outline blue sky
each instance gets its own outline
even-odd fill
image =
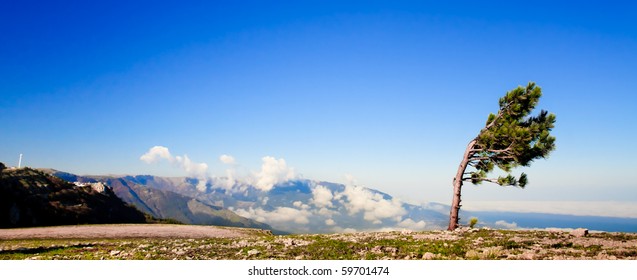
[[[271,3],[266,1],[159,1],[52,1],[3,1],[0,7],[0,161],[15,166],[21,152],[28,167],[48,167],[80,174],[149,174],[179,177],[187,173],[166,162],[147,165],[139,157],[155,145],[166,146],[174,155],[187,155],[193,162],[208,163],[210,175],[223,176],[226,166],[218,160],[221,155],[232,155],[245,174],[259,169],[264,156],[282,159],[302,177],[343,183],[350,174],[358,184],[380,190],[409,201],[451,202],[451,180],[467,143],[482,128],[488,114],[497,110],[497,101],[506,91],[534,80],[545,92],[538,107],[556,114],[557,149],[548,160],[537,161],[529,168],[515,170],[529,174],[530,183],[526,190],[485,185],[464,187],[464,201],[620,201],[637,203],[637,184],[629,177],[635,170],[636,109],[637,45],[637,8],[633,2],[598,1],[574,4],[543,1],[530,4],[499,1],[488,3],[421,1],[295,1]]]

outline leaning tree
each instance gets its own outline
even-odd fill
[[[461,189],[465,181],[477,184],[484,182],[494,183],[503,186],[517,186],[523,189],[527,183],[527,176],[523,173],[517,178],[510,174],[512,168],[519,166],[529,166],[533,160],[547,157],[550,152],[555,149],[555,138],[549,134],[555,124],[555,115],[543,110],[536,116],[529,116],[541,97],[541,88],[531,82],[525,87],[520,86],[508,92],[499,101],[499,111],[495,114],[490,114],[484,127],[468,145],[453,181],[454,190],[448,230],[455,230],[458,226],[461,197]],[[487,178],[488,173],[496,166],[506,172],[508,176],[500,176],[496,178]]]

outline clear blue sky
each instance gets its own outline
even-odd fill
[[[534,80],[545,92],[538,106],[556,114],[557,149],[549,159],[520,170],[529,174],[530,184],[526,190],[506,189],[490,185],[464,188],[466,200],[610,200],[637,201],[637,183],[631,176],[636,171],[637,107],[637,6],[631,1],[605,1],[575,3],[495,1],[489,3],[425,1],[226,1],[4,1],[0,2],[0,161],[17,166],[18,155],[23,152],[25,164],[34,167],[48,167],[81,174],[127,174],[184,175],[183,171],[166,164],[147,165],[138,158],[155,145],[167,146],[174,155],[188,155],[194,162],[207,162],[212,175],[224,175],[225,167],[218,161],[221,154],[231,155],[247,170],[258,170],[263,156],[282,158],[305,178],[343,182],[349,173],[363,186],[375,188],[407,200],[450,202],[451,180],[467,143],[482,128],[488,114],[497,110],[497,99],[508,90]]]

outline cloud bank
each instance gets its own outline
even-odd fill
[[[207,191],[207,186],[224,190],[246,198],[246,203],[229,205],[229,209],[244,217],[269,224],[276,228],[297,232],[308,232],[312,228],[323,231],[350,232],[361,229],[372,230],[392,229],[397,230],[424,230],[427,225],[425,221],[417,221],[405,216],[408,212],[401,201],[363,187],[354,185],[355,179],[350,175],[346,176],[347,185],[336,187],[311,181],[302,181],[293,184],[309,184],[302,187],[309,188],[309,192],[294,192],[284,197],[271,196],[270,191],[278,185],[299,178],[293,168],[282,158],[268,156],[262,157],[259,171],[248,171],[242,177],[237,174],[238,163],[233,156],[226,154],[219,156],[218,160],[227,167],[224,176],[211,178],[208,174],[208,164],[194,162],[186,155],[174,156],[166,146],[154,146],[139,158],[146,163],[151,164],[161,161],[167,161],[185,171],[188,175],[199,179],[198,190]],[[259,191],[255,193],[248,190],[252,187]],[[215,184],[207,184],[210,180]]]
[[[373,192],[365,188],[357,186],[346,186],[344,191],[336,195],[337,199],[341,199],[347,210],[350,215],[354,215],[360,212],[363,212],[363,218],[379,225],[383,219],[393,219],[399,221],[407,212],[402,206],[402,202],[394,198],[390,200],[385,199],[381,194]]]

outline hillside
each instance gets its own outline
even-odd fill
[[[40,171],[28,168],[6,169],[1,172],[0,183],[0,228],[85,224],[116,223],[146,223],[146,216],[134,208],[128,205],[116,196],[111,189],[101,184],[77,186],[54,176],[50,176]]]
[[[124,200],[135,205],[140,209],[157,217],[162,213],[174,213],[161,217],[171,218],[188,223],[195,223],[189,220],[192,214],[188,213],[191,208],[183,200],[194,200],[199,207],[221,207],[248,219],[269,225],[278,230],[295,233],[320,233],[349,232],[355,230],[376,230],[399,229],[422,230],[443,228],[447,221],[447,211],[404,203],[383,192],[363,187],[308,180],[293,180],[278,184],[268,191],[263,191],[250,184],[237,184],[230,188],[224,188],[214,180],[205,181],[205,189],[198,188],[202,183],[199,179],[184,177],[163,177],[147,175],[127,176],[80,176],[63,172],[56,171],[52,173],[65,179],[86,182],[104,182],[112,186],[115,192]],[[179,195],[185,197],[180,199],[167,199],[162,197]]]
[[[225,225],[268,229],[275,228],[274,233],[336,233],[361,231],[414,230],[434,230],[446,228],[448,222],[449,206],[433,202],[417,205],[402,202],[388,194],[370,188],[304,179],[291,180],[275,184],[271,190],[263,191],[247,182],[239,182],[231,187],[223,186],[224,178],[211,178],[205,181],[187,177],[164,177],[148,175],[124,176],[81,176],[49,169],[45,170],[69,181],[92,182],[104,182],[113,187],[114,192],[124,200],[148,214],[161,218],[168,218],[191,224],[214,225]],[[462,210],[460,222],[466,225],[472,216],[478,218],[479,226],[510,229],[577,228],[581,227],[599,231],[624,232],[636,232],[637,218],[563,215],[547,213],[497,212]]]
[[[172,192],[148,188],[140,185],[130,184],[122,179],[111,178],[105,181],[112,187],[115,194],[127,202],[133,205],[157,218],[166,219],[173,219],[186,224],[228,226],[265,229],[272,229],[269,225],[239,216],[233,212],[221,207],[210,205],[189,197]]]
[[[125,202],[133,205],[140,210],[158,219],[171,219],[185,224],[227,226],[264,229],[272,231],[272,227],[266,224],[242,217],[224,208],[206,203],[194,198],[190,197],[167,190],[151,188],[140,184],[136,181],[130,180],[130,176],[122,177],[100,176],[78,176],[73,174],[50,169],[42,169],[46,172],[68,181],[89,182],[103,182],[110,186],[115,194]]]

